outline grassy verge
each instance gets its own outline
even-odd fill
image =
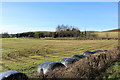
[[[111,66],[107,68],[104,73],[100,73],[102,74],[98,77],[97,76],[98,80],[114,79],[120,79],[120,69],[119,71],[120,67],[120,60],[117,61],[110,65]]]

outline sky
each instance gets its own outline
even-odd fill
[[[0,0],[3,2],[119,2],[119,0]]]
[[[63,25],[61,24],[67,25],[74,26],[78,28],[82,31],[87,30],[102,31],[114,29],[118,28],[118,3],[116,2],[3,2],[2,5],[2,23],[0,23],[0,33],[5,32],[12,33],[16,33],[32,31],[55,31],[57,25]]]

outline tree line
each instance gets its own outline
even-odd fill
[[[20,38],[23,37],[21,38],[25,37],[38,38],[52,37],[52,38],[67,37],[96,37],[96,35],[95,34],[91,34],[94,32],[86,31],[81,31],[77,28],[73,26],[63,25],[59,25],[56,27],[56,31],[54,32],[41,31],[33,32],[28,32],[13,34],[9,34],[6,32],[1,34],[2,36],[2,38],[12,38],[13,37]]]

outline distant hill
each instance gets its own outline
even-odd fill
[[[35,32],[53,32],[51,31],[32,31]]]
[[[120,31],[120,29],[112,29],[114,30],[103,31],[104,32],[116,32]]]

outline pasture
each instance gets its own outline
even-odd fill
[[[100,37],[105,38],[119,38],[118,34],[119,36],[119,32],[97,32],[95,33],[98,37],[102,38]]]
[[[90,50],[90,51],[97,50],[101,50],[110,49],[118,45],[118,41],[116,40],[51,40],[37,39],[19,38],[3,38],[2,41],[2,48],[5,50],[2,50],[2,62],[0,62],[2,69],[2,71],[5,71],[10,69],[19,71],[24,73],[28,75],[29,76],[34,73],[37,72],[37,68],[39,64],[48,61],[59,61],[63,58],[68,58],[75,54],[81,54],[85,51]]]

